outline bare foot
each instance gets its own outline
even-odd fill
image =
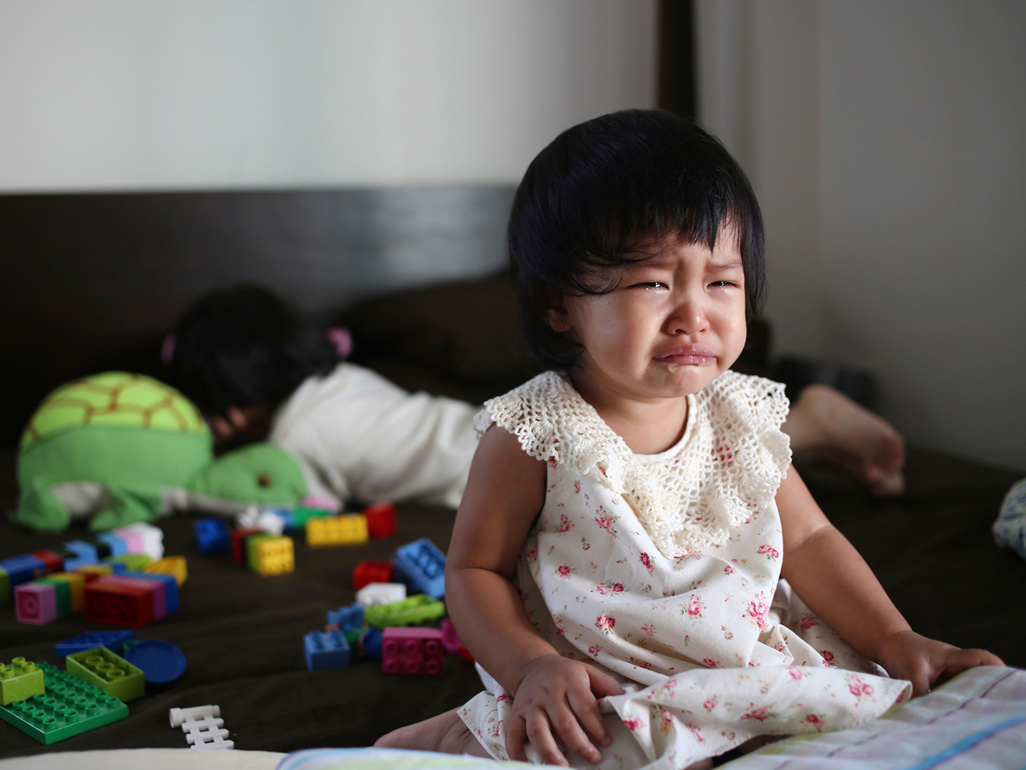
[[[830,386],[814,383],[802,389],[782,429],[790,436],[792,449],[797,457],[803,455],[811,460],[834,466],[867,487],[873,495],[900,495],[904,490],[905,441],[889,423]]]
[[[425,720],[390,732],[378,739],[373,746],[381,748],[393,748],[436,752],[451,754],[467,754],[486,758],[490,756],[472,734],[455,709]]]

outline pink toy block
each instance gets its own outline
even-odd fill
[[[31,582],[17,586],[14,591],[16,608],[16,619],[22,623],[42,625],[57,620],[59,615],[57,604],[56,589],[52,584]]]
[[[389,627],[384,630],[382,641],[382,669],[385,673],[396,674],[426,674],[437,675],[442,673],[444,668],[442,633],[437,629],[418,627],[413,628],[399,627]]]

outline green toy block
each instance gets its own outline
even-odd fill
[[[53,579],[46,577],[38,580],[35,582],[51,584],[55,587],[55,594],[57,602],[57,613],[60,618],[66,617],[72,613],[72,588],[69,582],[59,579]]]
[[[96,687],[105,693],[115,697],[125,703],[145,694],[145,675],[141,670],[105,647],[98,647],[66,656],[66,667],[69,674]]]
[[[46,692],[26,700],[16,701],[9,706],[0,706],[0,718],[43,744],[48,745],[128,717],[128,708],[123,702],[72,676],[44,662],[36,663],[44,676]]]
[[[332,511],[324,509],[301,506],[297,506],[292,511],[291,520],[293,528],[304,529],[307,525],[308,521],[313,518],[326,517],[334,515]]]
[[[12,599],[12,593],[9,574],[6,569],[0,566],[0,605],[10,604]]]
[[[147,554],[121,554],[123,555],[114,556],[104,559],[104,564],[111,564],[118,563],[123,564],[131,571],[142,571],[154,561]]]
[[[0,663],[0,705],[7,706],[16,701],[24,700],[45,692],[44,677],[43,671],[33,663],[28,661],[23,657],[15,657],[10,664]]]
[[[445,605],[440,601],[436,600],[425,594],[417,594],[402,601],[372,606],[365,609],[364,620],[370,625],[379,629],[383,629],[390,626],[403,626],[414,625],[441,618],[445,613]]]

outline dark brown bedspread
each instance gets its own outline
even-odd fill
[[[129,704],[130,716],[125,721],[46,747],[0,721],[0,756],[7,757],[57,750],[186,746],[184,735],[168,725],[168,709],[217,703],[238,749],[287,751],[310,747],[367,745],[385,731],[459,705],[480,689],[472,664],[447,655],[445,673],[439,677],[385,675],[373,662],[357,661],[349,668],[309,673],[304,662],[303,635],[324,625],[327,611],[352,603],[351,571],[360,561],[391,559],[397,547],[426,536],[445,551],[454,515],[444,508],[400,507],[398,533],[360,546],[312,549],[297,540],[294,573],[264,578],[222,556],[203,556],[196,547],[191,516],[163,520],[166,553],[187,557],[189,576],[181,591],[181,611],[135,633],[139,639],[163,639],[183,650],[188,666],[182,679]],[[1015,666],[1026,667],[1026,559],[994,547],[989,528],[1016,474],[912,449],[908,469],[908,494],[889,501],[870,501],[858,490],[826,473],[807,473],[807,480],[826,511],[863,553],[916,630],[964,646],[986,646]],[[0,606],[0,662],[19,656],[58,664],[54,644],[80,632],[104,629],[76,615],[42,627],[16,623],[13,606]],[[55,536],[16,531],[7,523],[0,525],[0,559],[55,545],[84,534],[74,530]],[[3,455],[2,505],[6,511],[15,501],[12,456]]]

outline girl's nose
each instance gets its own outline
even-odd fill
[[[668,321],[670,327],[668,331],[672,334],[695,334],[706,330],[707,324],[707,319],[704,306],[700,299],[690,292],[680,296],[675,303]]]

